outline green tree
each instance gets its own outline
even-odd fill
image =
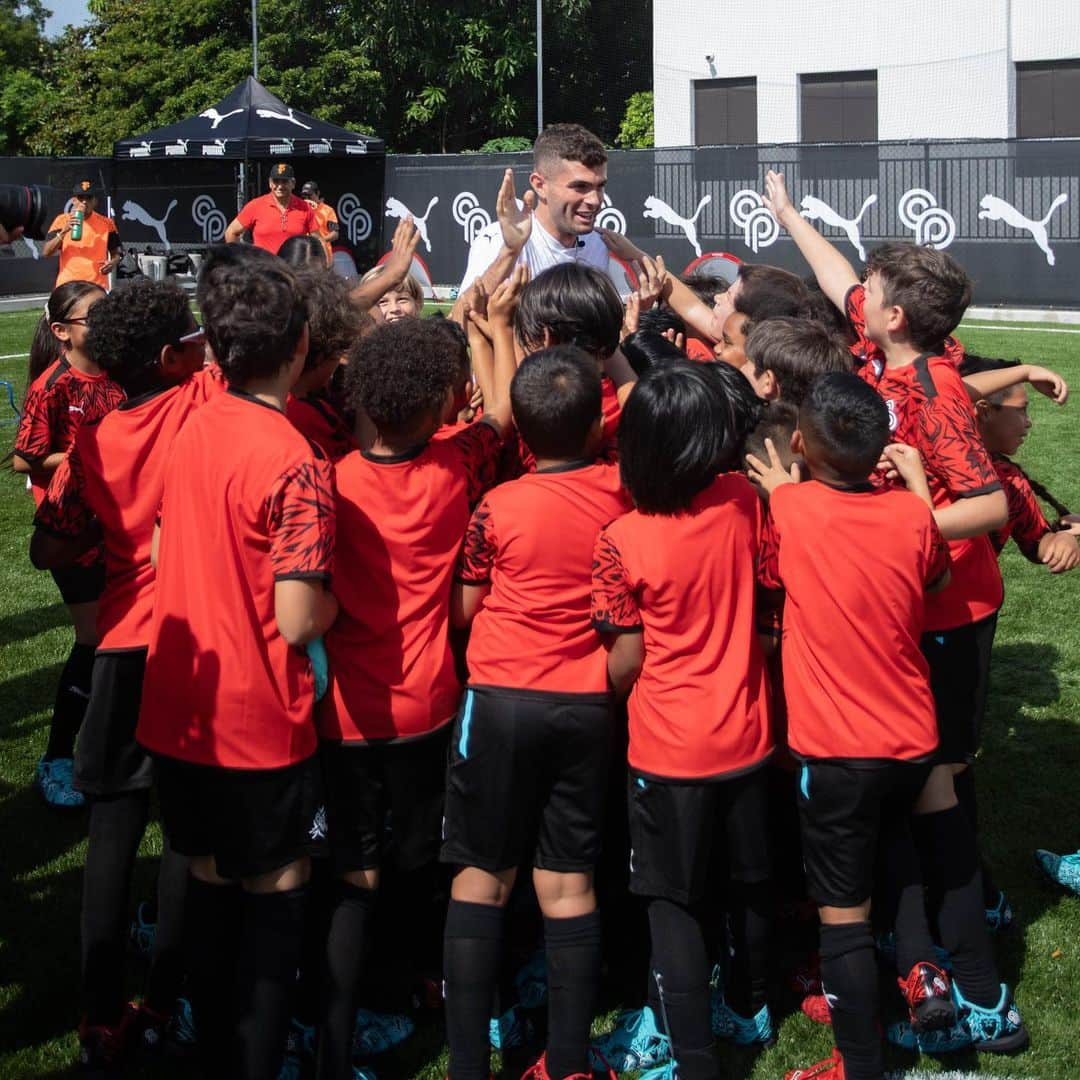
[[[626,109],[615,144],[624,149],[648,149],[654,147],[654,105],[653,94],[650,90],[633,94],[626,104]]]
[[[28,139],[37,127],[49,95],[49,88],[45,75],[49,60],[49,48],[43,32],[45,20],[49,13],[38,0],[20,3],[16,0],[0,0],[0,153],[13,154],[25,152]]]

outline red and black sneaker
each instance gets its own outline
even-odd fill
[[[908,1005],[910,1019],[913,1030],[917,1033],[946,1029],[956,1024],[956,1011],[951,991],[949,976],[941,968],[926,962],[920,962],[913,966],[906,979],[898,979],[898,984]]]
[[[812,1078],[823,1078],[823,1080],[845,1080],[845,1072],[842,1058],[838,1049],[834,1048],[830,1057],[806,1068],[791,1070],[785,1074],[785,1080],[812,1080]]]
[[[802,1000],[800,1006],[801,1012],[812,1021],[824,1025],[831,1025],[831,1011],[827,996],[824,992],[816,994],[807,994]]]
[[[545,1051],[523,1074],[521,1080],[551,1080],[547,1070]],[[564,1080],[595,1080],[595,1076],[604,1076],[609,1080],[617,1080],[615,1073],[608,1066],[605,1072],[597,1073],[586,1073],[572,1074]]]
[[[78,1033],[80,1048],[80,1073],[101,1076],[109,1076],[114,1074],[125,1054],[130,1035],[138,1013],[138,1006],[134,1003],[128,1003],[118,1024],[113,1026],[99,1025],[90,1025],[84,1017],[80,1022]]]

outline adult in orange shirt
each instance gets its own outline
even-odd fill
[[[307,202],[314,212],[317,224],[317,233],[322,241],[327,252],[328,261],[332,262],[333,256],[333,244],[337,242],[339,235],[339,221],[334,208],[323,200],[317,183],[313,181],[308,181],[301,187],[301,197]]]
[[[315,215],[308,203],[294,194],[295,184],[295,173],[292,165],[282,162],[273,166],[269,180],[269,193],[248,201],[225,231],[225,242],[230,243],[240,242],[245,231],[251,231],[253,244],[276,255],[283,243],[292,236],[309,234],[318,235],[318,227]]]
[[[74,185],[71,197],[72,211],[55,217],[51,225],[42,248],[42,255],[48,257],[60,252],[59,268],[54,288],[74,279],[88,281],[107,289],[109,285],[108,276],[120,261],[123,252],[116,224],[111,218],[95,212],[99,192],[90,180],[81,180]],[[78,211],[83,214],[82,231],[78,240],[71,235]]]

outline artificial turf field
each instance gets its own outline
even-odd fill
[[[1016,926],[998,941],[1002,974],[1014,986],[1033,1047],[1012,1059],[970,1054],[917,1062],[919,1071],[960,1070],[986,1076],[1066,1078],[1080,1065],[1080,902],[1043,879],[1033,864],[1032,850],[1040,845],[1060,852],[1080,849],[1080,571],[1057,578],[1026,562],[1011,545],[1002,559],[1007,592],[994,651],[991,695],[979,772],[983,849],[1016,912]],[[0,1078],[47,1077],[73,1072],[77,1051],[78,912],[85,843],[86,814],[49,812],[29,783],[43,747],[56,681],[73,637],[50,575],[31,570],[26,556],[33,508],[20,477],[0,469],[0,1025]],[[1080,406],[1080,333],[1029,326],[972,324],[958,334],[971,351],[1041,363],[1062,372],[1076,390],[1078,403],[1061,408],[1034,394],[1031,411],[1035,426],[1017,459],[1072,509],[1080,508],[1080,431],[1073,415]],[[762,1054],[723,1048],[724,1075],[765,1080],[824,1057],[832,1047],[830,1032],[801,1016],[796,998],[780,987],[773,1002],[779,1024],[779,1045]],[[372,1065],[381,1080],[414,1077],[436,1080],[446,1073],[441,1021],[428,1013],[410,1042]],[[26,353],[37,313],[0,314],[0,357]],[[134,896],[151,896],[161,831],[153,824],[141,850]],[[22,399],[26,356],[0,360],[0,378],[14,382],[16,402]],[[194,1073],[170,1062],[131,1065],[130,1076],[179,1077]],[[15,432],[14,415],[0,396],[0,456],[9,450]],[[890,1053],[890,1067],[903,1071],[917,1066],[912,1055]],[[596,1030],[609,1026],[619,1002],[609,997]],[[131,991],[138,993],[138,964],[131,962]],[[627,1000],[636,1005],[634,987],[627,987]]]

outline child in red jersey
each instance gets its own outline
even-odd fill
[[[781,174],[768,172],[766,202],[811,265],[823,292],[849,317],[862,361],[857,373],[886,400],[893,439],[914,447],[923,458],[936,522],[949,543],[952,566],[950,585],[927,599],[922,647],[929,663],[940,737],[936,763],[916,808],[915,829],[930,895],[941,898],[937,917],[944,947],[953,955],[954,992],[961,1019],[951,1032],[892,1032],[908,1044],[931,1050],[971,1046],[990,1051],[1011,1049],[1027,1038],[1006,988],[1000,981],[986,929],[976,843],[974,786],[969,767],[977,748],[987,693],[990,649],[1003,594],[1000,573],[987,534],[1005,525],[1008,505],[992,462],[975,429],[974,411],[957,367],[959,348],[951,337],[971,298],[971,281],[947,253],[907,244],[883,244],[869,254],[864,285],[848,262],[792,205]]]
[[[142,280],[123,286],[93,306],[88,319],[86,349],[125,392],[128,398],[99,421],[80,426],[70,452],[56,470],[36,516],[30,558],[40,568],[69,566],[81,551],[102,543],[107,577],[98,610],[99,644],[94,663],[92,688],[75,758],[75,786],[91,803],[81,919],[83,1019],[79,1030],[83,1065],[104,1068],[113,1065],[124,1041],[124,923],[137,850],[147,822],[152,771],[150,761],[135,740],[153,601],[152,535],[162,493],[164,471],[174,436],[194,410],[225,387],[216,366],[204,368],[204,335],[196,325],[184,291],[173,285]],[[183,907],[187,865],[166,842],[162,858],[154,959],[139,1022],[162,1036],[174,1008],[182,966]]]
[[[488,1022],[499,968],[505,908],[520,864],[532,860],[534,885],[543,915],[549,986],[548,1050],[537,1066],[539,1080],[588,1073],[588,1037],[600,973],[600,926],[592,873],[598,856],[612,738],[612,712],[603,644],[589,622],[592,555],[599,529],[630,508],[615,465],[595,462],[595,450],[602,438],[601,387],[594,360],[581,350],[564,344],[526,357],[510,385],[513,413],[519,433],[538,460],[536,470],[489,492],[472,515],[457,572],[451,616],[459,627],[473,626],[467,653],[469,686],[452,732],[441,859],[456,866],[446,927],[444,968],[450,1076],[458,1080],[483,1080],[489,1073]]]
[[[30,381],[14,445],[13,468],[28,476],[35,503],[40,505],[51,477],[70,449],[81,423],[99,419],[123,400],[123,391],[88,354],[85,346],[87,313],[106,293],[96,284],[73,280],[53,290],[36,334],[34,351],[40,356],[42,346],[51,339],[53,350],[48,365]],[[51,570],[75,629],[75,642],[60,675],[47,746],[36,767],[35,783],[48,805],[67,808],[83,806],[84,798],[73,786],[73,750],[89,697],[96,636],[97,601],[105,581],[100,552],[91,547],[73,564]]]
[[[851,371],[851,356],[840,341],[823,325],[806,319],[789,317],[777,317],[753,324],[746,340],[745,361],[741,369],[758,396],[768,401],[783,400],[797,407],[813,382],[820,374],[830,371]]]
[[[333,567],[334,513],[331,464],[284,417],[285,400],[308,355],[307,313],[296,277],[281,261],[258,248],[232,245],[211,250],[202,268],[197,294],[211,350],[230,386],[190,417],[174,441],[165,470],[160,527],[154,538],[157,576],[137,739],[154,757],[164,827],[175,850],[192,858],[188,895],[189,961],[198,1044],[209,1076],[276,1077],[283,1056],[290,1002],[301,946],[310,850],[321,785],[313,711],[315,683],[304,645],[325,632],[338,611],[327,585]]]
[[[770,515],[761,563],[762,585],[786,590],[782,654],[790,752],[802,761],[799,804],[804,860],[810,894],[820,907],[821,978],[839,1050],[821,1071],[842,1080],[879,1080],[883,1077],[874,940],[868,916],[877,852],[886,849],[891,871],[917,913],[922,911],[922,895],[909,815],[929,773],[938,737],[926,661],[919,647],[925,589],[944,586],[948,573],[948,551],[928,508],[914,494],[872,486],[868,480],[889,439],[888,413],[880,398],[853,374],[833,373],[816,380],[803,402],[793,449],[804,457],[811,481],[794,485],[774,453],[770,466],[750,455],[751,472],[770,494]],[[943,972],[923,960],[933,950],[924,915],[901,943],[916,957],[904,983],[922,989],[907,996],[919,1028],[948,1025],[955,1017]]]
[[[487,311],[497,341],[495,354],[474,351],[472,364],[484,397],[484,417],[447,439],[431,439],[454,410],[464,351],[457,338],[429,320],[403,319],[375,331],[351,350],[346,387],[353,404],[376,428],[371,448],[346,455],[335,468],[340,563],[356,569],[334,582],[342,613],[325,639],[331,681],[316,710],[327,786],[327,835],[341,882],[330,924],[326,1010],[319,1037],[321,1076],[349,1077],[358,980],[365,963],[382,864],[389,858],[399,875],[403,898],[422,924],[435,889],[449,731],[461,693],[450,643],[450,597],[454,567],[472,507],[492,482],[510,417],[508,385],[515,369],[510,320],[527,272],[521,269],[494,292]],[[385,847],[387,813],[392,821],[392,850]]]
[[[592,614],[594,627],[611,637],[607,671],[617,693],[629,691],[631,892],[648,899],[654,979],[678,1074],[690,1080],[715,1076],[707,953],[702,932],[707,882],[721,852],[727,853],[727,908],[731,916],[733,960],[727,1000],[719,1003],[719,1028],[743,1032],[743,1041],[768,1042],[775,1037],[766,995],[770,860],[767,842],[767,762],[772,750],[766,671],[755,627],[754,575],[761,525],[760,499],[743,474],[735,473],[743,440],[759,409],[742,375],[728,365],[676,361],[647,373],[627,400],[620,431],[620,472],[636,508],[601,531],[594,556]]]

